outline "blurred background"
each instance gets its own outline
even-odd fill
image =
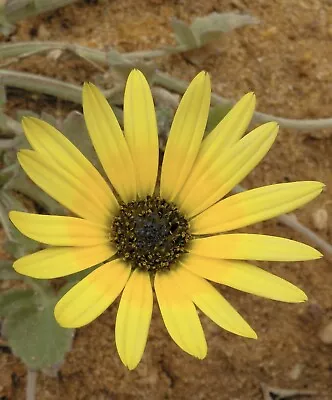
[[[227,111],[231,103],[249,91],[256,92],[258,112],[290,119],[319,119],[332,117],[332,2],[328,0],[164,0],[8,1],[0,0],[0,87],[1,168],[6,168],[0,183],[19,195],[9,201],[19,200],[29,210],[45,209],[60,212],[55,204],[36,193],[22,177],[9,180],[8,169],[14,161],[17,148],[24,147],[19,122],[22,115],[38,115],[68,132],[68,136],[88,155],[92,157],[80,115],[80,87],[84,81],[92,81],[105,90],[117,114],[121,119],[123,86],[128,71],[135,66],[143,70],[153,86],[159,124],[161,149],[165,142],[174,111],[186,84],[202,69],[211,73],[214,105],[222,101],[209,121],[212,127]],[[128,372],[118,358],[114,341],[114,330],[117,302],[92,324],[76,331],[64,361],[43,370],[38,376],[36,398],[43,400],[108,400],[173,399],[270,400],[292,398],[323,400],[332,399],[332,255],[322,259],[303,263],[260,263],[267,269],[301,287],[308,295],[310,301],[298,305],[273,302],[221,286],[217,287],[254,328],[260,338],[256,341],[242,338],[222,330],[203,315],[202,320],[209,347],[207,359],[199,361],[182,352],[169,337],[155,304],[148,342],[142,361],[134,371]],[[275,183],[302,180],[320,180],[328,186],[320,197],[296,213],[297,220],[328,242],[332,242],[331,216],[332,204],[332,121],[322,122],[320,126],[286,121],[271,151],[243,183],[246,189]],[[5,335],[0,336],[0,400],[24,399],[26,395],[26,366],[17,350],[13,352]],[[248,228],[246,232],[264,233],[295,239],[316,246],[305,236],[276,219]],[[2,246],[0,257],[8,263],[19,254],[21,247],[8,246],[8,228],[0,230]],[[0,275],[0,289],[5,291],[25,284]],[[19,331],[27,344],[32,338],[30,330]],[[263,120],[258,113],[253,126]],[[232,13],[218,20],[219,13]]]

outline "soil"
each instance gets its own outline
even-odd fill
[[[303,288],[308,295],[310,301],[298,305],[275,302],[219,286],[223,293],[255,329],[259,337],[257,341],[241,338],[224,331],[202,316],[209,348],[207,359],[199,361],[185,354],[171,341],[163,325],[159,310],[155,307],[146,351],[139,367],[130,373],[120,362],[114,345],[114,326],[117,308],[116,303],[93,323],[77,331],[72,350],[67,356],[57,377],[38,376],[37,399],[46,400],[64,399],[69,400],[185,399],[263,400],[262,383],[275,388],[301,390],[312,390],[315,394],[303,398],[318,400],[332,399],[332,346],[322,343],[318,333],[332,318],[332,262],[325,258],[317,261],[301,263],[263,263],[264,267]],[[172,16],[188,22],[212,12],[234,11],[256,16],[261,23],[234,31],[215,44],[214,51],[207,54],[204,49],[192,54],[167,56],[157,61],[160,69],[178,78],[189,80],[203,68],[212,75],[213,91],[225,97],[237,99],[246,92],[253,90],[257,94],[259,111],[290,118],[320,118],[332,116],[332,2],[328,0],[208,0],[204,1],[172,0],[85,1],[18,23],[15,31],[8,40],[12,42],[26,40],[54,40],[106,49],[111,47],[123,52],[157,48],[174,43],[170,23]],[[332,243],[331,223],[318,224],[313,216],[325,209],[330,216],[332,208],[332,129],[307,132],[281,129],[278,139],[267,156],[243,183],[249,188],[279,182],[302,180],[320,180],[328,186],[320,197],[296,213],[299,220]],[[93,80],[102,72],[85,61],[72,57],[65,57],[58,60],[43,56],[34,56],[12,64],[10,68],[48,76],[79,84],[86,80]],[[1,352],[0,357],[1,380],[0,399],[24,399],[25,366],[9,352]],[[44,96],[12,90],[9,94],[8,111],[24,108],[61,114],[78,106],[59,101],[50,103]],[[253,227],[246,231],[278,235],[304,241],[303,236],[273,220]],[[275,389],[267,399],[285,398]]]

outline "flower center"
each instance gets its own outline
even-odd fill
[[[127,261],[134,268],[138,268],[145,271],[154,272],[161,270],[169,269],[171,265],[179,256],[185,252],[187,244],[191,237],[189,229],[189,224],[185,217],[181,214],[175,205],[157,197],[148,196],[146,199],[134,201],[121,205],[119,214],[113,220],[111,231],[112,242],[114,242],[118,251],[118,255]]]

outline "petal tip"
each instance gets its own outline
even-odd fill
[[[203,346],[199,348],[196,348],[196,351],[193,353],[192,354],[194,357],[200,360],[201,360],[205,359],[207,355],[207,350],[208,352],[206,341]]]
[[[205,85],[210,86],[211,81],[210,74],[206,71],[202,70],[204,71],[199,72],[193,80],[193,81],[196,80],[202,84]]]
[[[324,190],[326,186],[327,185],[321,182],[317,181],[317,185],[322,192],[323,188]]]
[[[309,300],[308,299],[308,298],[304,291],[303,292],[300,288],[296,287],[297,289],[296,297],[295,295],[291,302],[294,303],[303,303]]]
[[[84,82],[82,91],[83,95],[88,93],[89,92],[94,90],[98,90],[96,86],[91,82]]]
[[[248,338],[256,340],[258,340],[258,334],[257,336],[256,332],[253,331],[253,333],[250,337],[249,335]]]
[[[257,340],[258,338],[258,336],[256,332],[249,326],[240,334],[244,337],[251,339]]]
[[[132,77],[136,75],[137,76],[141,76],[145,77],[144,75],[139,69],[135,68],[131,70],[128,76],[128,80],[131,76]]]
[[[312,253],[312,255],[310,259],[314,260],[323,258],[324,256],[324,254],[314,248],[311,247]],[[308,247],[310,247],[309,245]]]
[[[138,365],[139,362],[131,362],[129,361],[125,363],[124,364],[129,371],[131,371],[135,369]]]
[[[256,96],[254,92],[253,91],[246,93],[243,97],[243,98],[247,98],[251,104],[251,102],[256,102]]]
[[[298,302],[302,302],[303,303],[308,301],[308,299],[307,295],[303,292],[303,295],[302,299]]]
[[[22,117],[21,122],[25,134],[27,137],[29,132],[33,127],[34,122],[35,124],[35,120],[39,120],[36,118],[27,116],[23,116],[25,117]]]
[[[29,119],[29,117],[25,116],[24,115],[21,119],[21,123],[24,128],[24,124],[25,126],[26,124]]]

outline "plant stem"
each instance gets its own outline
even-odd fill
[[[294,129],[306,131],[324,129],[332,127],[332,118],[313,119],[294,119],[284,118],[260,112],[255,111],[253,118],[253,122],[260,123],[266,123],[264,122],[274,121],[284,128]],[[188,82],[172,77],[167,74],[157,71],[155,79],[155,84],[161,86],[178,93],[183,94],[188,86]],[[232,100],[226,99],[221,96],[212,93],[211,98],[211,105],[221,104],[227,106],[231,106],[236,103]]]
[[[11,23],[15,23],[20,20],[29,17],[45,12],[49,11],[68,5],[77,1],[78,0],[56,0],[40,2],[37,5],[35,0],[7,0],[4,10],[6,20]]]
[[[7,116],[8,115],[2,114],[0,120],[0,131],[4,131],[4,132],[8,131],[15,134],[15,135],[19,135],[23,134],[23,130],[20,123],[12,118]],[[1,133],[0,136],[1,138]]]
[[[35,400],[36,398],[36,392],[37,374],[38,374],[37,371],[35,371],[28,369],[27,374],[26,394],[26,400]]]
[[[31,91],[55,96],[61,99],[74,102],[81,104],[82,90],[79,86],[57,80],[52,78],[44,77],[39,75],[8,70],[0,70],[0,79],[5,86],[10,86]]]
[[[0,199],[0,222],[4,231],[5,231],[7,237],[10,241],[14,241],[15,240],[13,236],[11,231],[10,222],[8,216],[8,209],[6,208],[4,203]]]
[[[16,43],[4,44],[0,46],[0,60],[4,60],[8,58],[24,56],[29,53],[33,53],[35,54],[58,49],[64,51],[70,51],[78,55],[88,59],[94,62],[100,63],[106,66],[109,64],[107,57],[107,53],[100,50],[74,44],[65,43],[61,42],[56,42],[30,41],[25,42],[20,42]]]
[[[82,89],[80,86],[64,82],[60,80],[29,73],[9,70],[0,70],[0,80],[4,85],[39,93],[51,95],[59,98],[63,100],[70,101],[74,103],[81,104],[82,102]],[[109,101],[121,91],[120,85],[112,89],[102,92]]]
[[[332,261],[332,245],[327,242],[303,224],[299,222],[294,214],[285,214],[278,217],[279,221],[304,235],[311,242],[321,249],[324,254]]]
[[[33,54],[57,49],[70,51],[81,57],[96,63],[100,63],[107,66],[111,66],[112,62],[109,58],[107,52],[78,45],[74,45],[60,42],[22,42],[13,44],[5,44],[0,46],[0,59],[5,59],[11,57],[23,57],[30,53]],[[256,111],[253,117],[253,122],[260,123],[274,121],[280,124],[284,128],[295,129],[305,131],[325,129],[332,127],[332,118],[310,119],[294,119],[284,118]],[[183,94],[188,86],[188,82],[172,77],[157,70],[155,73],[155,84],[180,94]],[[161,56],[165,50],[161,49],[157,50],[128,53],[121,55],[134,65],[135,59]],[[220,103],[226,106],[232,106],[234,101],[227,99],[213,93],[212,92],[211,101],[212,106]],[[75,94],[69,98],[75,99],[77,95]],[[42,80],[47,78],[38,77]],[[71,85],[64,83],[62,85]],[[56,95],[53,91],[51,94]]]

